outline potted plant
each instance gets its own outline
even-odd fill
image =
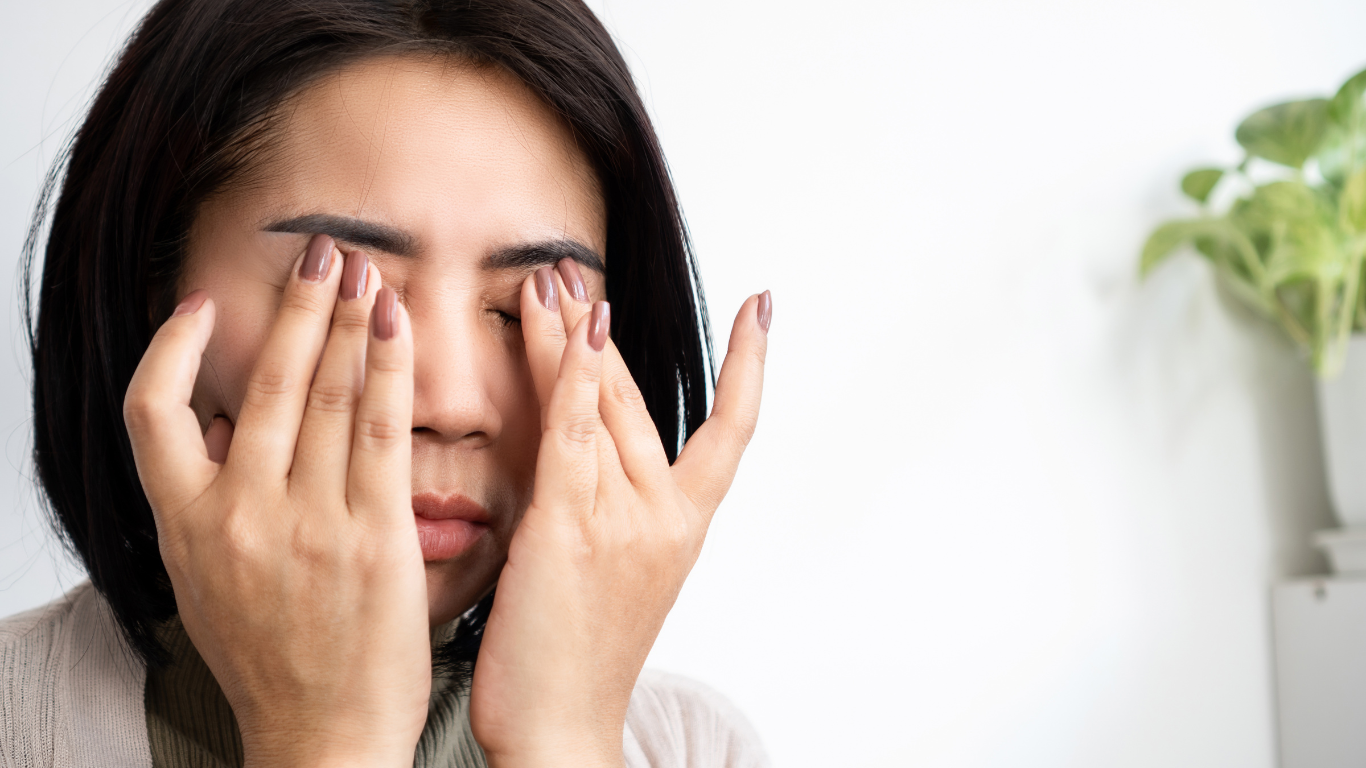
[[[1142,250],[1140,272],[1145,276],[1185,244],[1208,260],[1233,294],[1275,322],[1305,350],[1318,379],[1319,409],[1333,503],[1341,524],[1366,527],[1366,333],[1366,288],[1362,269],[1366,261],[1366,74],[1366,70],[1350,78],[1333,97],[1284,102],[1255,112],[1239,125],[1234,136],[1247,154],[1236,168],[1198,168],[1181,179],[1181,190],[1200,207],[1198,216],[1163,223],[1153,231]]]

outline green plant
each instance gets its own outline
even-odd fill
[[[1314,370],[1321,376],[1330,377],[1340,369],[1351,332],[1366,328],[1366,291],[1363,286],[1363,264],[1366,260],[1366,74],[1366,70],[1350,78],[1331,99],[1319,98],[1282,103],[1255,112],[1239,125],[1234,136],[1247,154],[1235,169],[1203,168],[1186,173],[1180,189],[1202,207],[1199,217],[1165,222],[1154,230],[1143,248],[1139,273],[1146,275],[1186,243],[1210,261],[1234,294],[1278,323],[1293,338],[1309,351]],[[1260,173],[1271,178],[1258,184],[1247,174],[1253,162]],[[1214,198],[1233,199],[1215,211]]]

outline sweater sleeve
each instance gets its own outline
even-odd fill
[[[145,670],[120,636],[109,608],[87,581],[53,603],[0,621],[0,766],[7,768],[74,768],[97,765],[113,768],[150,768],[142,695]]]
[[[641,675],[633,692],[627,714],[624,749],[627,768],[768,768],[769,762],[756,732],[741,712],[719,693],[709,687],[692,679],[647,669]]]

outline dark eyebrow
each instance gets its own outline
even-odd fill
[[[601,274],[605,274],[605,268],[602,256],[586,246],[574,240],[566,238],[519,244],[502,249],[491,254],[484,260],[483,267],[490,270],[509,269],[523,269],[554,265],[562,259],[569,258],[585,268],[593,270]]]
[[[291,219],[270,223],[263,230],[269,232],[305,234],[325,234],[344,242],[400,256],[411,256],[417,254],[416,240],[411,234],[391,226],[349,217],[327,214],[310,214]]]
[[[269,232],[303,234],[327,234],[340,241],[400,256],[411,256],[417,253],[416,238],[409,233],[390,226],[351,217],[328,214],[310,214],[267,224],[263,230]],[[488,270],[535,268],[546,265],[552,266],[562,259],[569,258],[586,268],[605,274],[604,260],[597,252],[574,240],[566,238],[519,244],[501,249],[489,255],[481,265]]]

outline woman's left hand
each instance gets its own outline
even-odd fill
[[[558,269],[543,268],[524,283],[521,299],[523,333],[540,402],[542,430],[533,498],[512,541],[475,668],[471,704],[472,728],[492,767],[621,765],[625,716],[634,684],[662,625],[698,555],[711,518],[729,486],[756,423],[760,405],[770,306],[767,293],[749,298],[738,314],[717,384],[712,414],[690,439],[671,468],[637,386],[609,337],[607,304],[590,305],[576,266],[562,262]]]

